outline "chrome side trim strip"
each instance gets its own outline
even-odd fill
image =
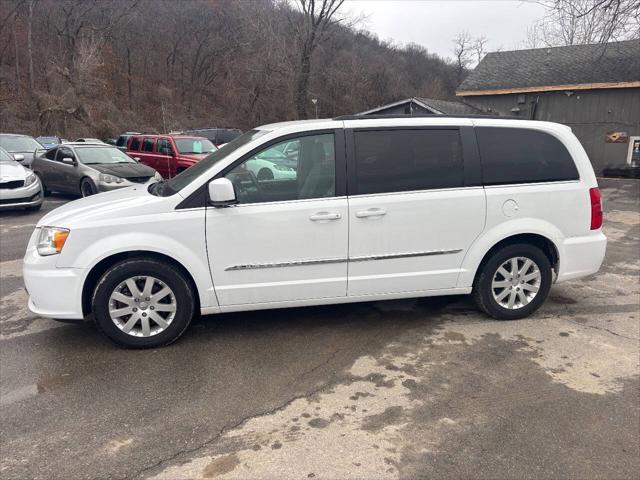
[[[269,263],[236,265],[225,268],[225,271],[246,270],[253,269],[274,268],[287,267],[311,265],[323,264],[342,263],[348,260],[345,258],[333,258],[329,259],[299,260],[294,261]]]
[[[394,254],[389,254],[368,256],[350,257],[349,261],[353,262],[357,262],[375,260],[381,260],[416,257],[428,256],[443,255],[460,253],[463,249],[454,249],[450,250],[440,250],[420,252],[413,252]]]
[[[443,255],[460,253],[463,249],[454,249],[450,250],[442,250],[419,252],[414,252],[395,254],[389,254],[343,258],[318,259],[310,260],[302,260],[283,262],[233,265],[225,268],[225,271],[232,271],[258,269],[288,267],[312,265],[342,263],[349,261],[356,262],[406,258],[428,256]]]

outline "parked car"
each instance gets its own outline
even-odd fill
[[[62,138],[57,136],[40,136],[35,139],[46,149],[48,149],[63,143],[68,142],[68,140]]]
[[[116,146],[117,140],[117,139],[109,137],[108,137],[101,139],[102,142],[109,145]]]
[[[241,129],[229,128],[201,128],[197,129],[193,129],[184,131],[181,133],[186,134],[200,136],[207,138],[218,148],[219,148],[225,144],[230,142],[242,134]]]
[[[80,143],[68,143],[49,150],[43,155],[34,160],[32,168],[41,181],[45,194],[55,191],[80,195],[84,197],[98,193],[146,183],[152,179],[161,180],[161,176],[153,169],[145,165],[140,164],[115,147],[102,144]]]
[[[29,167],[32,162],[34,157],[45,151],[45,148],[32,137],[27,135],[15,134],[0,134],[0,147],[4,149],[13,156],[15,160],[19,162],[23,165]]]
[[[397,118],[350,116],[315,122],[291,122],[268,125],[249,131],[171,180],[109,193],[62,206],[39,220],[24,257],[24,281],[30,296],[29,307],[36,315],[60,319],[81,319],[92,313],[102,332],[119,344],[137,348],[165,345],[177,339],[189,325],[197,308],[201,314],[441,295],[472,294],[479,308],[494,318],[511,320],[529,316],[542,305],[553,283],[583,277],[599,271],[606,249],[600,193],[590,160],[570,128],[555,123],[504,119],[435,116]],[[295,139],[300,143],[295,177],[279,181],[257,179],[245,165],[262,152]]]
[[[116,145],[120,150],[125,151],[127,150],[128,141],[131,136],[135,135],[139,135],[142,133],[140,132],[125,132],[119,136],[116,142]]]
[[[296,173],[295,169],[277,162],[271,159],[261,158],[258,154],[253,158],[246,162],[247,169],[253,173],[258,180],[287,180],[296,178]]]
[[[159,172],[165,178],[171,178],[198,162],[217,149],[207,138],[188,135],[153,135],[135,135],[128,140],[127,154]]]
[[[16,161],[13,156],[4,149],[0,147],[0,210],[16,209],[23,208],[30,210],[36,210],[40,209],[43,201],[42,189],[40,183],[34,173]]]
[[[102,144],[106,144],[106,143],[99,139],[95,138],[79,138],[74,141],[77,143],[85,143]]]

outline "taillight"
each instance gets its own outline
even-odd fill
[[[603,216],[601,198],[601,194],[598,188],[591,188],[589,191],[590,196],[591,210],[591,230],[595,230],[601,228],[603,221]]]

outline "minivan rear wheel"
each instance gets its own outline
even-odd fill
[[[157,347],[169,344],[178,339],[190,324],[194,314],[195,300],[192,288],[182,272],[172,265],[151,258],[126,260],[116,264],[107,270],[100,279],[94,291],[92,302],[94,317],[99,329],[117,344],[130,348],[146,348]]]
[[[552,278],[551,264],[547,256],[538,248],[529,244],[517,244],[506,246],[493,254],[484,265],[475,282],[473,295],[478,307],[487,314],[499,320],[512,320],[526,317],[536,311],[544,302],[550,290]]]

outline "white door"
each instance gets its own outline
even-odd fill
[[[278,148],[280,143],[273,143],[250,158],[245,159],[225,175],[234,185],[239,205],[225,208],[207,208],[206,223],[207,247],[215,290],[221,307],[339,297],[345,297],[347,282],[348,211],[346,196],[336,188],[336,178],[344,178],[344,172],[336,172],[335,133],[324,133],[300,137],[300,149],[295,163],[278,161],[278,154],[286,160]],[[271,162],[263,162],[260,168],[270,168],[270,174],[254,172],[257,156],[270,158]]]
[[[351,161],[355,162],[354,178],[350,177],[350,192],[355,189],[356,195],[349,197],[350,225],[349,248],[349,273],[348,296],[391,293],[416,292],[455,287],[465,253],[484,227],[486,205],[484,189],[480,187],[465,187],[464,166],[459,130],[454,128],[429,129],[356,130],[353,135],[354,147]]]

